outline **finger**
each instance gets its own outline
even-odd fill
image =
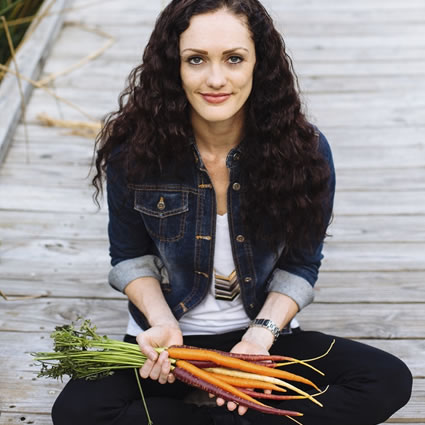
[[[161,384],[165,384],[168,380],[168,376],[170,372],[170,369],[171,365],[167,355],[167,357],[162,361],[162,365],[159,378],[159,381]]]
[[[158,358],[158,354],[151,345],[146,339],[143,334],[139,334],[136,338],[136,340],[142,353],[143,353],[150,359],[155,362]]]
[[[232,402],[228,402],[227,404],[227,408],[229,411],[233,411],[239,406],[236,403]]]
[[[161,375],[163,364],[165,361],[168,362],[168,354],[165,350],[164,352],[162,352],[158,359],[155,363],[150,373],[150,378],[154,380],[158,380]],[[166,376],[168,376],[169,371],[169,367],[165,375]],[[163,376],[160,378],[162,379],[165,377]]]
[[[209,398],[213,398],[216,396],[214,394],[210,393],[208,394]]]
[[[239,405],[238,408],[238,413],[239,415],[243,415],[247,412],[248,408],[244,406]]]
[[[146,355],[148,359],[152,360],[153,362],[157,361],[158,357],[158,353],[153,349],[153,347],[148,344],[143,343],[139,345],[141,351]]]
[[[145,379],[148,378],[155,363],[152,360],[148,359],[147,359],[144,364],[140,369],[140,376]]]
[[[168,379],[167,379],[170,384],[174,383],[176,379],[174,375],[171,373],[168,374]]]
[[[217,397],[216,402],[218,406],[223,406],[225,402],[222,398],[218,398]]]

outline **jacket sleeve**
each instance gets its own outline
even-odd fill
[[[134,191],[128,188],[124,178],[117,166],[110,163],[107,168],[107,195],[109,215],[108,232],[110,244],[110,253],[112,269],[109,274],[109,282],[112,287],[122,292],[131,281],[141,277],[153,277],[160,280],[163,266],[162,262],[156,254],[153,242],[147,232],[142,218],[139,212],[134,209]]]
[[[277,263],[277,267],[273,272],[268,287],[268,291],[278,292],[286,295],[293,299],[297,304],[300,310],[312,302],[314,298],[314,286],[318,278],[319,269],[323,258],[322,252],[323,246],[323,241],[319,241],[311,250],[298,250],[282,254]],[[326,220],[328,224],[331,218],[335,188],[335,173],[331,150],[327,140],[323,134],[319,132],[319,149],[322,153],[328,162],[330,170],[328,208],[327,207],[328,215]]]

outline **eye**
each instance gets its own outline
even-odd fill
[[[244,59],[242,57],[233,55],[228,58],[228,62],[231,64],[237,64],[241,63]]]
[[[188,58],[188,63],[192,64],[193,65],[201,65],[203,63],[203,59],[201,57],[197,56],[193,56],[193,57]]]

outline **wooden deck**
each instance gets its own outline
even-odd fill
[[[425,4],[423,0],[266,0],[265,4],[278,23],[293,58],[310,116],[327,136],[333,149],[337,172],[335,217],[318,286],[316,302],[300,314],[301,326],[360,340],[398,355],[408,363],[415,377],[414,393],[410,403],[388,422],[425,424]],[[124,333],[127,317],[125,299],[107,285],[106,279],[109,267],[105,208],[98,213],[91,200],[92,191],[86,178],[93,149],[93,140],[69,134],[66,130],[41,126],[36,116],[43,111],[54,118],[84,120],[88,118],[40,89],[36,89],[28,103],[27,120],[29,143],[25,142],[23,123],[19,125],[6,161],[0,168],[0,289],[9,298],[0,300],[0,425],[19,424],[51,425],[49,409],[63,384],[54,381],[36,379],[28,352],[50,349],[49,334],[55,325],[66,323],[78,316],[90,317],[104,333],[118,337]],[[105,0],[97,3],[76,0],[65,16],[65,24],[45,65],[43,76],[60,71],[105,45],[106,37],[88,29],[96,27],[116,38],[115,43],[98,58],[53,81],[49,86],[56,94],[73,102],[97,119],[115,108],[117,97],[131,68],[138,62],[155,18],[162,6],[161,1]]]

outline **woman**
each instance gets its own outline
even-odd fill
[[[129,85],[121,98],[119,111],[110,116],[99,138],[94,183],[99,192],[105,172],[107,176],[110,248],[113,268],[110,274],[110,284],[128,296],[130,317],[125,340],[137,343],[148,358],[141,370],[148,407],[155,424],[266,424],[289,423],[289,419],[265,415],[228,402],[224,408],[198,407],[183,401],[191,389],[173,379],[166,351],[158,356],[152,347],[184,343],[245,353],[280,353],[299,358],[314,357],[326,351],[334,337],[315,332],[301,331],[294,318],[297,312],[311,302],[321,260],[322,245],[331,214],[335,182],[331,151],[325,138],[303,115],[289,60],[281,38],[266,11],[257,0],[174,0],[160,15],[144,54],[143,63],[132,72]],[[329,387],[320,399],[325,408],[300,400],[285,402],[284,408],[304,412],[303,425],[364,425],[381,423],[409,400],[412,378],[405,364],[387,353],[338,337],[332,351],[315,365],[326,373],[325,378],[293,365],[293,370],[315,381],[322,388]],[[98,381],[70,381],[52,409],[54,424],[124,424],[145,423],[146,419],[133,373],[129,370]],[[218,407],[226,403],[217,398]]]

